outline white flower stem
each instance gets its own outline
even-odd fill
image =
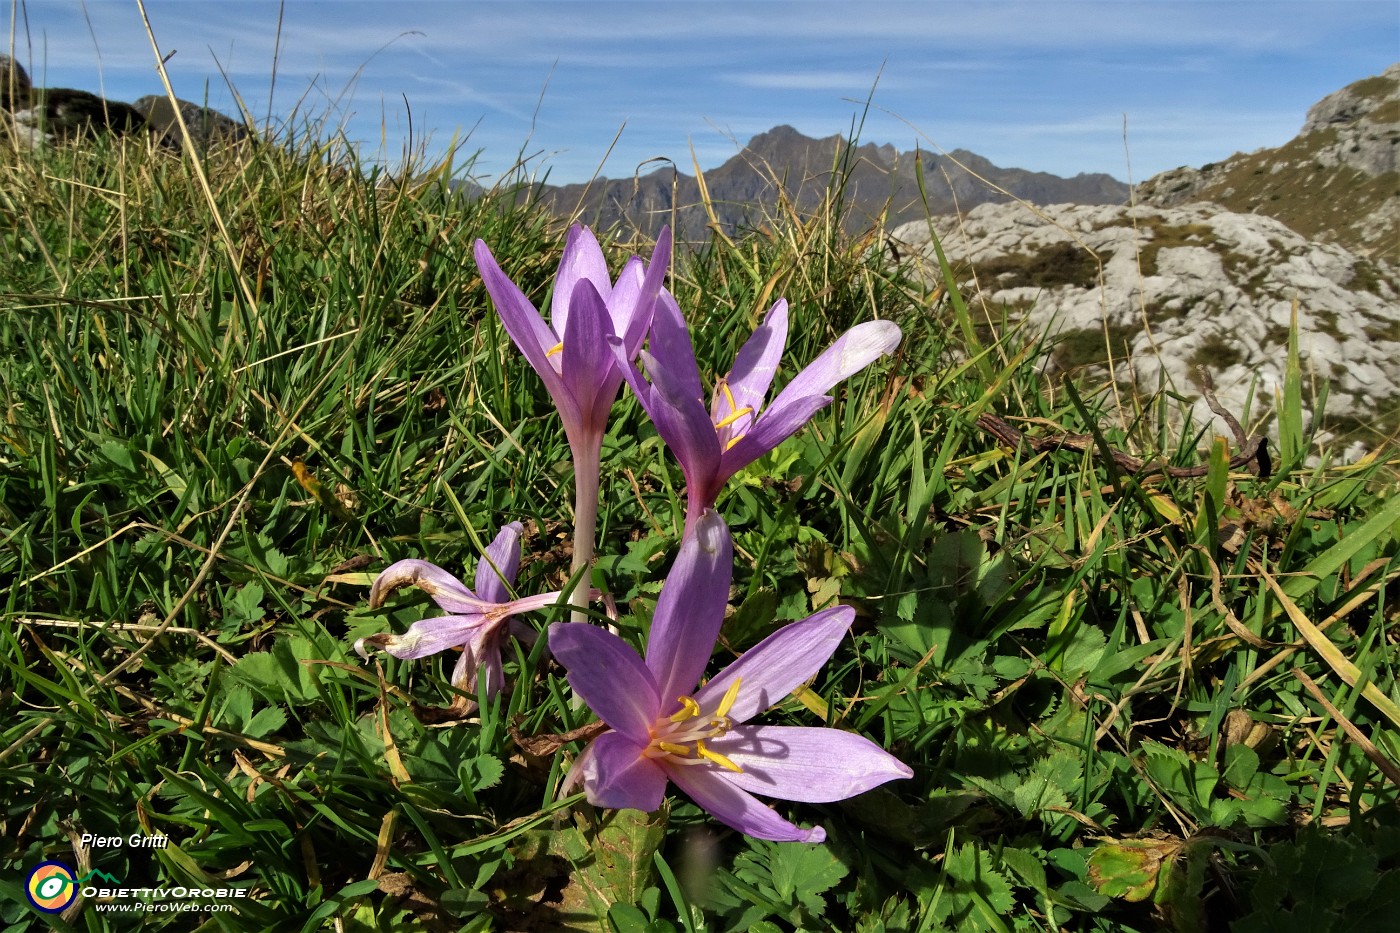
[[[590,449],[574,451],[576,493],[575,500],[575,524],[571,575],[577,574],[582,568],[590,568],[594,554],[599,500],[599,475],[602,437],[590,438],[582,446]],[[568,602],[575,607],[571,614],[571,622],[587,622],[586,608],[591,588],[591,570],[587,570],[569,595]]]

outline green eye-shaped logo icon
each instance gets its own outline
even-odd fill
[[[26,894],[30,902],[36,909],[48,913],[58,913],[71,905],[78,895],[78,886],[72,870],[62,863],[49,861],[40,864],[31,870],[26,880]]]

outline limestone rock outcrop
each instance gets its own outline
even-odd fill
[[[1024,322],[1029,338],[1048,331],[1056,339],[1044,364],[1054,370],[1095,368],[1105,376],[1111,349],[1114,377],[1149,395],[1163,384],[1194,401],[1197,425],[1212,418],[1196,387],[1195,367],[1210,369],[1222,404],[1257,421],[1271,410],[1284,381],[1288,335],[1296,304],[1304,377],[1331,385],[1324,422],[1359,432],[1361,443],[1376,442],[1400,427],[1400,274],[1387,263],[1306,238],[1271,217],[1230,212],[1210,203],[1177,207],[1064,205],[1041,208],[1011,204],[984,204],[962,217],[937,220],[936,233],[958,276],[962,293],[998,320],[1004,308],[1012,322]],[[932,282],[940,280],[926,222],[897,227],[893,237],[915,256],[914,272]]]

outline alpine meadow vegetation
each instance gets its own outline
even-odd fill
[[[572,930],[614,933],[829,931],[1330,931],[1382,929],[1400,906],[1400,694],[1395,646],[1400,569],[1400,460],[1392,446],[1340,464],[1300,416],[1311,383],[1294,341],[1285,386],[1233,439],[1173,418],[1174,394],[1125,399],[1092,378],[1049,378],[1039,365],[1050,346],[961,297],[945,262],[943,285],[924,285],[887,246],[882,222],[847,233],[838,159],[826,199],[811,211],[780,203],[763,226],[670,245],[547,215],[523,175],[470,198],[454,184],[472,169],[449,158],[389,172],[315,127],[273,143],[251,140],[195,156],[128,138],[0,153],[0,918],[6,930],[130,928],[113,903],[144,903],[143,928],[172,930]],[[26,899],[27,877],[45,861],[135,895],[83,896],[47,915]],[[159,909],[160,889],[239,890],[182,912]],[[164,845],[92,843],[162,837]]]

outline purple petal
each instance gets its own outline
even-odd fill
[[[650,262],[643,275],[641,260],[635,256],[630,260],[619,277],[608,303],[615,331],[623,341],[626,360],[634,361],[651,325],[658,296],[663,291],[662,286],[670,264],[671,238],[669,228],[663,228],[657,239]]]
[[[646,665],[655,678],[662,714],[674,710],[678,697],[692,694],[710,658],[724,617],[732,571],[732,544],[729,531],[718,511],[709,510],[685,533],[678,556],[664,583],[657,603],[647,644]]]
[[[863,736],[830,728],[763,726],[736,726],[726,736],[706,742],[709,749],[727,757],[742,769],[742,773],[726,773],[725,778],[743,789],[766,796],[789,800],[820,803],[845,799],[892,780],[912,777],[913,770]]]
[[[804,620],[785,626],[746,652],[696,693],[695,698],[702,708],[709,709],[721,699],[736,678],[742,681],[737,698],[728,715],[734,722],[744,722],[779,702],[797,687],[812,677],[834,652],[854,619],[854,610],[844,605],[817,612]]]
[[[693,399],[670,397],[656,386],[647,384],[630,364],[622,372],[661,436],[681,466],[688,486],[687,496],[703,498],[705,505],[711,505],[720,485],[715,479],[721,463],[721,451],[715,430],[702,401],[697,397]],[[645,350],[640,354],[649,372],[660,372],[661,366]]]
[[[606,732],[593,741],[580,760],[581,776],[588,801],[595,806],[611,808],[630,808],[649,812],[657,810],[663,802],[667,780],[665,771],[651,759],[643,757],[644,745],[639,745],[618,732]]]
[[[869,321],[851,328],[815,360],[801,371],[779,394],[773,401],[774,408],[786,400],[825,395],[838,383],[863,369],[880,357],[893,351],[900,343],[901,335],[899,327],[891,321]]]
[[[512,522],[503,526],[486,550],[485,557],[479,562],[475,578],[476,589],[480,598],[501,604],[510,600],[508,586],[513,584],[518,572],[521,556],[520,540],[524,527],[518,522]]]
[[[747,835],[757,838],[781,842],[790,841],[818,843],[824,841],[826,832],[820,827],[804,830],[782,818],[772,809],[732,782],[730,772],[699,767],[672,766],[665,768],[672,780],[700,806],[721,822]]]
[[[604,722],[639,745],[645,746],[651,742],[651,730],[659,717],[660,705],[653,676],[633,649],[612,633],[586,623],[554,623],[548,629],[549,647],[558,661],[567,669],[567,679],[572,688]]]
[[[651,323],[649,351],[655,362],[647,367],[653,381],[664,378],[667,394],[675,399],[693,399],[703,407],[704,392],[688,329],[677,302],[669,292],[663,291],[657,299],[656,310]]]
[[[409,586],[414,586],[429,594],[442,610],[452,614],[477,614],[489,607],[489,601],[481,599],[450,573],[427,561],[416,559],[405,559],[392,564],[377,576],[372,586],[370,596],[370,609],[378,609],[394,591]]]
[[[590,281],[605,300],[612,292],[612,282],[602,250],[590,229],[575,223],[569,231],[556,277],[551,302],[551,323],[556,334],[565,336],[573,308],[572,301],[576,286],[582,281]]]
[[[482,667],[485,666],[487,696],[492,695],[500,685],[500,653],[498,647],[496,651],[495,666],[497,675],[493,686],[489,655],[486,647],[489,639],[481,637],[473,637],[463,648],[451,674],[451,682],[454,687],[470,694],[475,694],[478,676],[482,673]]]
[[[733,435],[742,434],[762,407],[768,390],[776,373],[785,346],[788,326],[787,302],[779,299],[769,311],[762,325],[753,333],[740,350],[726,379],[736,409],[751,408],[753,413],[734,421]],[[733,412],[727,401],[722,399],[722,393],[717,393],[712,402],[711,415],[717,423]]]
[[[758,416],[749,426],[749,430],[721,455],[721,463],[717,472],[722,484],[739,471],[774,449],[804,426],[814,413],[832,401],[829,396],[819,395],[785,400],[781,398]]]
[[[625,322],[619,320],[618,313],[614,313],[615,328],[627,347],[629,360],[634,359],[651,326],[658,297],[662,292],[666,274],[669,270],[672,250],[672,238],[669,225],[660,231],[645,276],[642,280],[638,293],[632,301],[632,310]],[[610,300],[610,309],[615,304]]]
[[[484,241],[477,239],[474,251],[483,282],[495,305],[504,327],[535,370],[546,382],[552,397],[558,382],[557,372],[546,354],[560,341],[555,331],[548,326],[528,298],[500,268]]]
[[[591,281],[579,280],[572,297],[568,329],[563,338],[561,377],[585,419],[583,430],[600,434],[605,430],[607,416],[622,380],[608,342],[613,333],[605,301]]]
[[[398,659],[419,659],[436,653],[465,645],[475,637],[485,621],[483,616],[477,614],[468,616],[446,616],[423,620],[413,623],[403,635],[382,633],[360,640],[355,649],[361,652],[361,645],[380,648]]]

